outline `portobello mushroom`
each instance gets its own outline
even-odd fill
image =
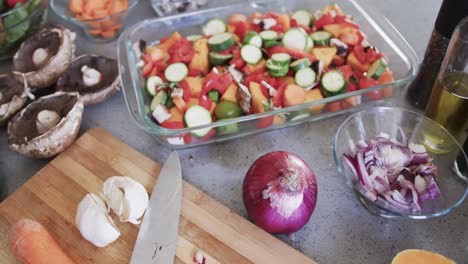
[[[56,26],[50,26],[42,29],[24,41],[16,53],[13,58],[12,70],[15,77],[22,82],[25,79],[32,91],[50,86],[55,83],[68,67],[73,59],[75,34],[64,27]]]
[[[92,55],[83,55],[74,59],[71,65],[63,75],[57,82],[57,91],[74,92],[78,92],[82,101],[86,105],[99,103],[114,95],[120,86],[120,82],[117,61],[106,57],[90,54]]]
[[[9,75],[0,75],[0,127],[5,126],[10,119],[12,117],[24,106],[27,100],[27,95],[26,90],[23,83],[19,81],[13,77]]]
[[[42,97],[34,101],[12,118],[8,124],[7,135],[9,145],[11,149],[29,157],[40,158],[46,158],[54,156],[66,149],[75,139],[80,128],[84,105],[80,100],[78,93],[74,93],[56,92],[56,93]]]

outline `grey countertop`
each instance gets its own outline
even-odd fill
[[[319,190],[317,207],[308,224],[300,231],[295,234],[295,241],[283,235],[279,238],[320,263],[388,263],[397,252],[410,248],[419,248],[435,251],[450,257],[459,263],[466,263],[468,256],[468,202],[464,204],[447,216],[431,220],[384,219],[370,214],[357,200],[337,172],[332,155],[332,139],[338,126],[347,117],[344,115],[333,118],[245,138],[188,150],[179,151],[182,161],[184,179],[242,216],[247,217],[241,198],[241,189],[243,177],[253,160],[265,153],[275,150],[288,150],[300,155],[309,163],[317,176]],[[158,143],[152,137],[136,127],[127,111],[122,94],[120,93],[105,103],[95,106],[86,107],[80,134],[92,127],[101,127],[156,161],[162,163],[171,151]],[[371,2],[396,26],[414,48],[420,58],[422,58],[441,0],[395,0],[391,1],[375,0]],[[35,160],[23,157],[7,148],[5,130],[0,130],[0,201],[13,192],[48,162],[47,160]],[[115,42],[104,44],[86,43],[81,31],[77,40],[78,53],[91,52],[115,57]],[[133,23],[143,18],[155,16],[147,1],[142,1],[129,20]],[[5,63],[0,68],[6,72],[9,65]],[[52,21],[62,21],[50,13]]]

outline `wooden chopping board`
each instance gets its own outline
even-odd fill
[[[160,170],[160,165],[138,152],[100,128],[95,128],[88,131],[63,153],[54,159],[8,198],[0,204],[0,263],[16,263],[8,248],[7,237],[9,228],[17,221],[23,218],[35,219],[44,225],[67,253],[78,263],[129,263],[139,226],[128,223],[121,223],[112,215],[121,233],[119,239],[106,248],[97,248],[82,238],[75,225],[74,219],[77,205],[88,192],[100,194],[103,183],[108,177],[118,175],[128,175],[143,184],[150,194]],[[179,233],[175,263],[192,263],[195,251],[202,251],[206,259],[206,264],[219,263],[316,263],[304,255],[228,209],[191,185],[184,181]]]

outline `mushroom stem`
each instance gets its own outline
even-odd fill
[[[38,113],[36,120],[36,127],[39,134],[43,134],[53,127],[58,124],[61,119],[60,115],[57,112],[48,110],[43,110]]]
[[[39,68],[46,63],[49,57],[49,55],[46,49],[42,48],[39,48],[35,50],[32,57],[32,60],[35,66]]]
[[[0,102],[3,98],[3,95],[1,91],[0,92]]]
[[[83,81],[84,85],[88,87],[93,86],[97,84],[101,81],[102,76],[100,72],[93,68],[89,67],[86,65],[84,65],[81,69]]]

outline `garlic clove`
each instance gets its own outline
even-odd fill
[[[61,118],[59,114],[57,112],[48,110],[42,110],[37,114],[36,123],[36,128],[39,134],[43,134],[56,125],[60,122]]]
[[[120,232],[108,214],[108,211],[103,200],[99,196],[92,194],[87,194],[79,204],[77,210],[75,222],[82,236],[88,241],[98,247],[104,247],[115,241],[120,236]]]
[[[83,82],[85,86],[89,86],[87,87],[93,86],[97,84],[101,81],[102,77],[102,75],[100,72],[93,68],[87,66],[87,65],[83,65],[81,69]]]
[[[104,182],[103,191],[102,195],[111,210],[119,216],[121,222],[129,222],[135,224],[141,223],[138,219],[142,217],[148,205],[149,197],[143,185],[129,177],[123,176],[112,176]]]
[[[33,64],[38,68],[39,68],[45,64],[47,62],[49,58],[49,54],[47,50],[43,48],[38,48],[33,52],[32,59]]]

